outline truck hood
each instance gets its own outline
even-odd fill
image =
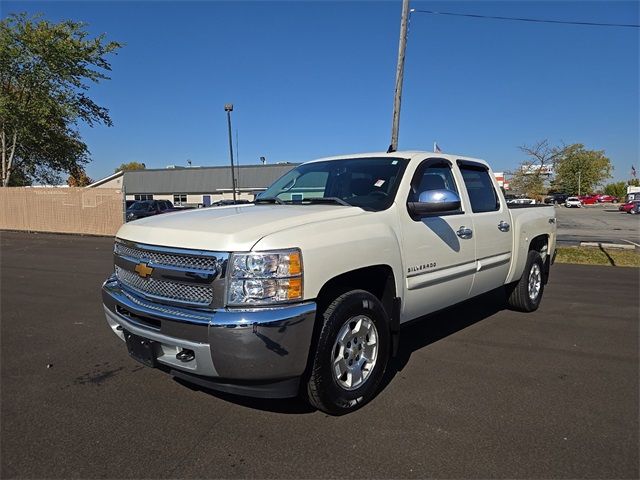
[[[363,215],[368,213],[359,208],[336,205],[248,205],[244,206],[217,207],[162,214],[149,217],[124,224],[119,230],[116,236],[129,241],[180,248],[187,248],[218,251],[249,251],[262,238],[272,233],[307,224],[346,217]],[[296,238],[291,238],[292,246],[295,246]]]

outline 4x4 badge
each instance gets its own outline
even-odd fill
[[[149,267],[147,263],[141,262],[136,265],[134,269],[137,274],[142,278],[146,278],[151,275],[154,269],[151,267]]]

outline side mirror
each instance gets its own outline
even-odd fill
[[[421,216],[440,213],[452,213],[458,211],[461,206],[461,202],[460,198],[456,192],[446,189],[438,189],[421,192],[417,202],[408,202],[407,205],[410,214],[414,216]]]

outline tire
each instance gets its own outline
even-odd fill
[[[353,290],[339,296],[317,317],[322,323],[316,350],[311,353],[313,357],[309,379],[307,385],[307,396],[310,403],[319,410],[332,415],[342,415],[356,410],[374,398],[384,374],[390,354],[390,342],[389,319],[381,303],[375,296],[364,290]],[[364,352],[375,360],[366,363]],[[359,384],[358,371],[361,376]],[[373,364],[372,369],[366,369]]]
[[[507,303],[510,308],[517,311],[526,312],[532,312],[538,309],[541,300],[544,292],[544,268],[542,259],[539,252],[533,250],[528,253],[527,261],[522,276],[519,281],[512,284],[507,288]],[[534,282],[531,286],[529,282]]]

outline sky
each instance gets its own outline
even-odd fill
[[[270,162],[300,162],[330,155],[387,150],[390,140],[394,88],[402,1],[192,2],[164,1],[84,1],[16,2],[2,0],[2,13],[39,12],[50,21],[69,19],[85,21],[92,36],[105,33],[108,39],[127,44],[111,58],[111,80],[92,86],[89,93],[97,103],[108,108],[115,126],[79,127],[93,158],[86,171],[93,180],[108,176],[123,162],[138,161],[153,169],[190,163],[195,166],[229,165],[229,146],[225,103],[234,103],[232,118],[233,144],[240,164],[258,164],[262,155]],[[487,159],[496,171],[513,170],[525,157],[517,147],[546,139],[553,145],[582,143],[589,149],[604,150],[614,165],[614,180],[629,179],[632,163],[638,169],[640,125],[639,66],[640,29],[511,22],[415,13],[411,15],[407,48],[398,149],[432,150],[434,140],[444,152]],[[411,0],[411,8],[444,12],[614,23],[640,23],[639,2],[552,1],[442,2]]]

